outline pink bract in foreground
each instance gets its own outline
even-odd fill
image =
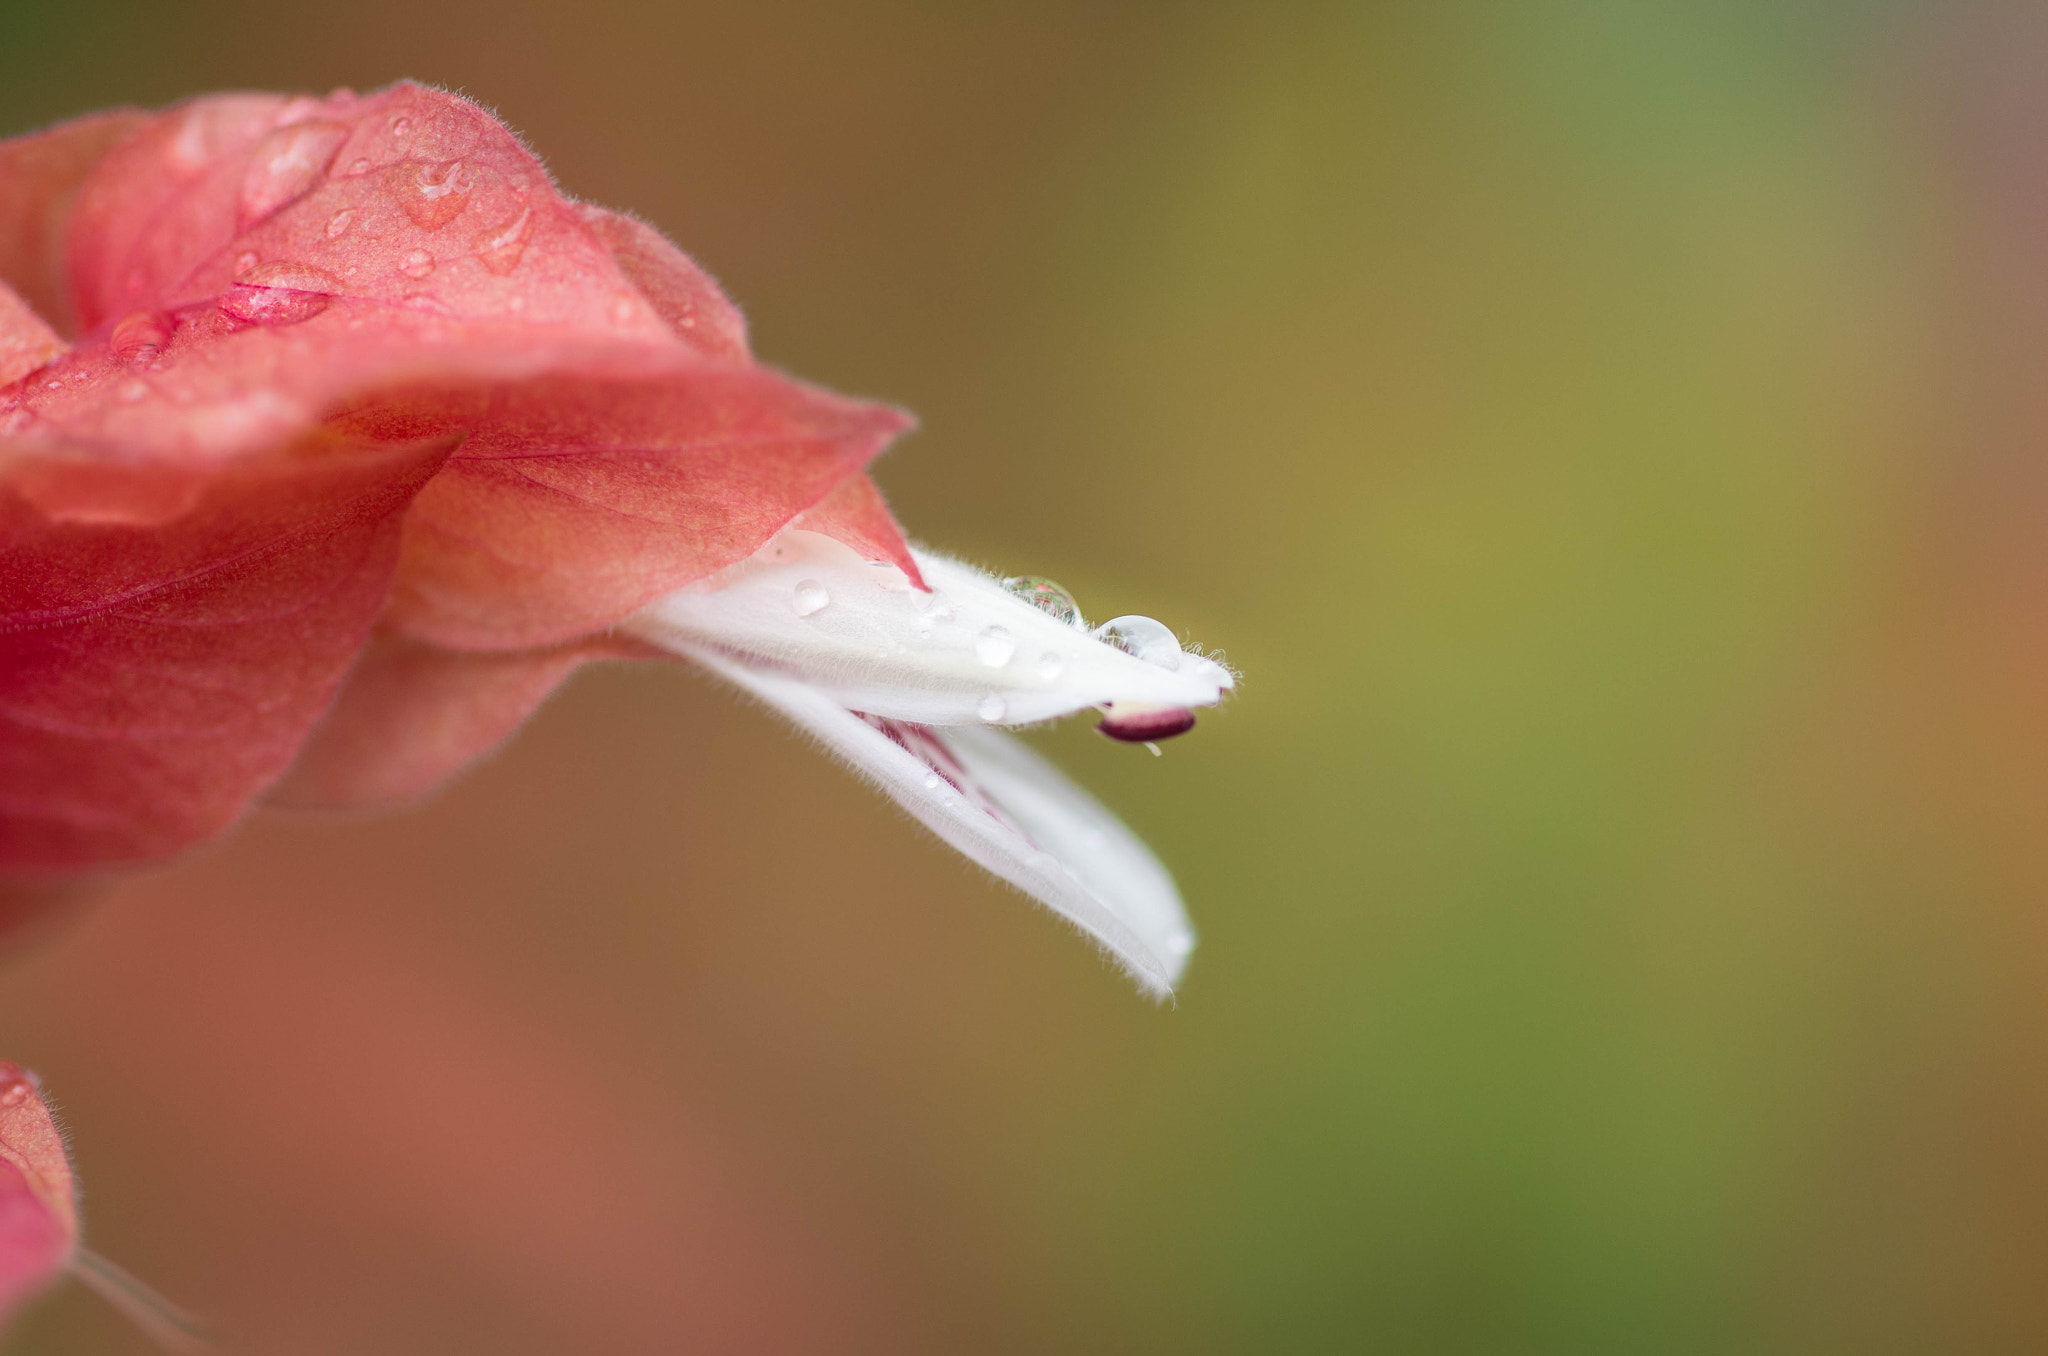
[[[13,1311],[20,1301],[54,1280],[69,1263],[76,1248],[78,1232],[73,1178],[65,1147],[33,1076],[14,1064],[0,1060],[0,1318]]]

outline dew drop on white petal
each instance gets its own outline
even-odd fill
[[[1008,664],[1016,650],[1016,641],[1004,627],[990,626],[981,632],[975,642],[975,654],[982,664],[992,668],[1000,668]]]
[[[816,580],[806,579],[796,584],[793,594],[793,608],[799,617],[811,616],[828,606],[831,600],[827,589]]]
[[[1183,653],[1172,631],[1163,624],[1149,617],[1138,615],[1127,615],[1105,622],[1090,633],[1095,639],[1130,654],[1144,662],[1168,669],[1179,669],[1183,658]]]
[[[990,722],[1000,721],[1006,713],[1006,704],[1001,696],[992,693],[984,697],[977,706],[977,714],[982,720]]]
[[[1048,653],[1040,657],[1036,665],[1036,671],[1039,678],[1047,682],[1057,681],[1063,674],[1065,667],[1064,661],[1058,656]]]
[[[933,595],[923,604],[915,618],[915,624],[920,634],[927,635],[938,625],[952,619],[954,609],[941,597]]]
[[[1080,625],[1081,617],[1077,602],[1068,590],[1052,580],[1035,576],[1017,576],[1002,579],[1002,588],[1068,625]]]
[[[923,779],[923,785],[928,790],[937,790],[941,784],[941,777],[935,772],[927,772]]]

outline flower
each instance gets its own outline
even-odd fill
[[[1120,618],[1090,633],[1056,585],[1000,580],[909,546],[864,468],[910,421],[896,409],[827,393],[753,362],[740,314],[697,266],[645,223],[563,197],[531,154],[484,109],[445,93],[406,83],[368,96],[220,95],[157,114],[111,112],[0,146],[0,864],[22,901],[98,871],[162,860],[221,832],[258,797],[337,806],[415,797],[500,742],[577,666],[601,658],[694,660],[796,721],[964,853],[1074,921],[1154,992],[1168,992],[1193,944],[1174,885],[1150,854],[1101,807],[997,728],[1102,707],[1105,734],[1143,741],[1180,732],[1233,678],[1148,618]]]

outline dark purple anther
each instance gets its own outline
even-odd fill
[[[1182,734],[1193,728],[1196,722],[1195,712],[1186,708],[1144,707],[1120,712],[1112,707],[1097,726],[1098,732],[1118,741],[1136,743],[1152,742]]]

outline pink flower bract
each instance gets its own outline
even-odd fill
[[[0,873],[35,881],[164,858],[216,834],[270,787],[299,800],[341,803],[415,795],[496,742],[581,661],[639,651],[605,629],[657,597],[742,559],[794,522],[917,575],[917,565],[863,468],[909,421],[895,409],[830,394],[754,363],[741,317],[710,279],[652,227],[561,195],[537,160],[491,114],[455,96],[404,83],[371,96],[213,95],[160,114],[109,113],[0,145]]]
[[[62,1271],[76,1249],[78,1229],[73,1178],[65,1147],[33,1076],[15,1064],[0,1060],[0,1320],[12,1313],[22,1300],[44,1287]]]

